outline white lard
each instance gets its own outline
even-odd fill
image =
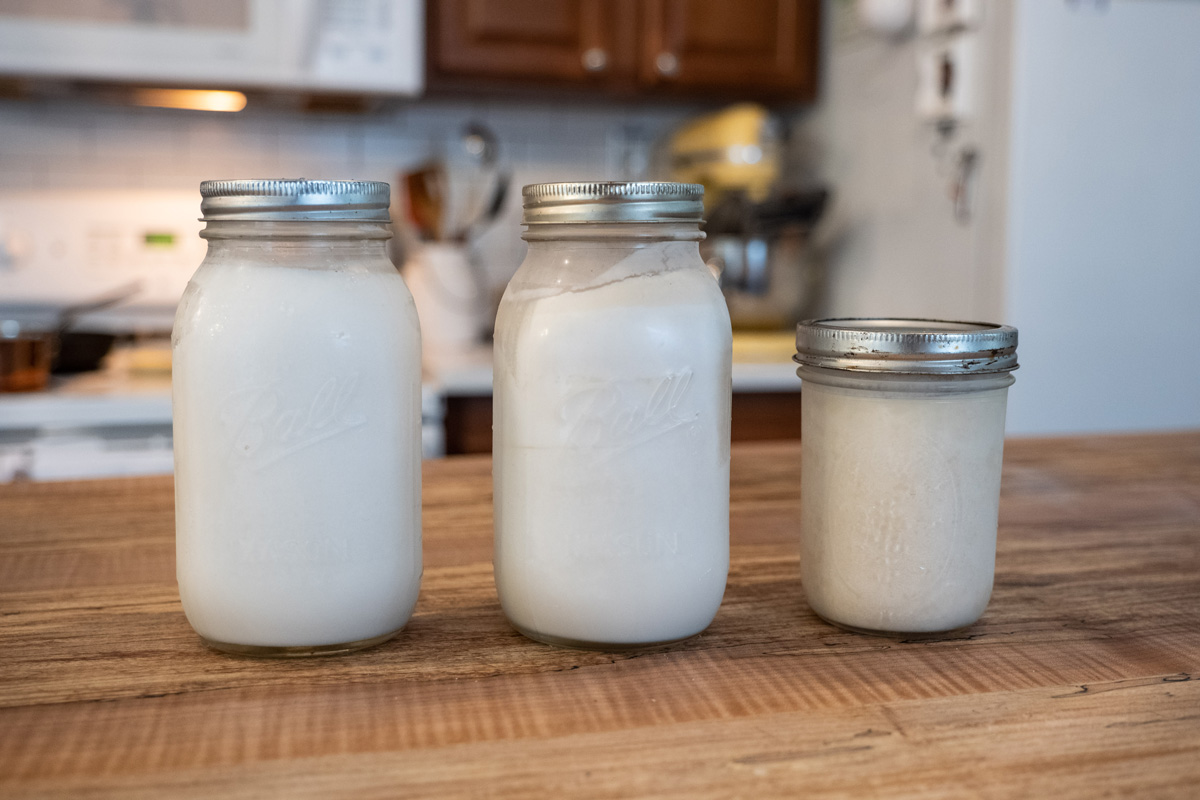
[[[549,243],[533,243],[525,269],[564,269],[560,286],[515,277],[499,310],[495,359],[495,579],[504,611],[514,626],[534,638],[561,644],[619,646],[675,641],[698,633],[710,624],[722,599],[728,568],[728,522],[731,331],[717,283],[697,256],[694,242],[656,243],[632,250],[614,265],[612,247],[573,244],[568,264],[538,263]]]
[[[988,602],[993,584],[998,508],[1008,374],[974,379],[975,391],[937,391],[930,382],[905,385],[852,376],[836,386],[824,384],[803,369],[801,505],[801,572],[808,603],[819,616],[843,626],[870,632],[930,633],[958,628],[978,620]]]
[[[177,315],[173,366],[177,501],[177,574],[185,613],[198,634],[212,642],[259,647],[303,647],[358,642],[390,634],[405,625],[414,608],[421,574],[420,503],[420,340],[411,296],[397,272],[255,264],[226,260],[202,265],[186,291]]]

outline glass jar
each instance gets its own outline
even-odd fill
[[[384,642],[406,624],[416,603],[421,572],[420,497],[420,334],[413,300],[384,249],[390,234],[387,183],[350,181],[262,180],[203,182],[201,189],[208,253],[183,293],[173,329],[173,400],[176,496],[177,576],[185,614],[204,641],[218,650],[250,655],[297,656],[344,652]]]
[[[523,189],[528,255],[505,291],[496,322],[494,397],[495,575],[500,600],[511,625],[529,637],[551,644],[608,649],[672,642],[697,634],[710,624],[722,600],[728,568],[728,507],[731,382],[731,326],[718,283],[699,256],[702,186],[668,183],[533,184]]]
[[[897,319],[829,319],[801,323],[797,330],[798,374],[802,378],[801,575],[809,606],[824,620],[858,632],[918,634],[941,632],[969,625],[982,615],[990,596],[993,581],[1007,392],[1016,364],[1017,330],[993,324]]]

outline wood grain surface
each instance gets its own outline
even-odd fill
[[[556,649],[524,639],[505,624],[492,584],[490,460],[463,457],[425,464],[425,576],[416,615],[400,637],[373,650],[337,658],[281,662],[229,657],[203,648],[182,615],[173,578],[173,510],[170,478],[0,486],[0,796],[186,797],[190,796],[629,797],[897,796],[902,797],[1200,797],[1200,610],[1200,432],[1174,435],[1009,441],[1006,456],[996,585],[991,605],[979,624],[939,639],[915,641],[850,634],[823,624],[807,609],[798,575],[799,443],[735,446],[732,476],[732,567],[724,604],[710,630],[686,643],[644,652],[609,654]]]

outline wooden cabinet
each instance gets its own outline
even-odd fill
[[[613,0],[432,0],[428,7],[430,80],[468,78],[598,85],[614,74],[631,71],[633,39],[617,30]]]
[[[732,399],[731,437],[734,442],[784,440],[798,440],[801,436],[801,421],[800,414],[801,392],[734,392]],[[447,455],[491,453],[492,447],[492,396],[450,396],[446,398],[445,417],[445,447]]]
[[[432,89],[457,87],[570,88],[621,94],[691,94],[809,100],[816,96],[819,0],[468,0],[431,0],[428,7],[429,83]]]
[[[737,90],[747,86],[764,93],[792,93],[796,98],[811,99],[816,91],[816,72],[818,3],[801,0],[657,0],[643,4],[643,25],[639,80],[645,86],[670,86],[698,90]]]

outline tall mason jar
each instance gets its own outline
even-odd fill
[[[494,404],[495,578],[503,610],[514,627],[531,638],[557,645],[610,649],[676,641],[697,634],[710,624],[722,600],[727,574],[732,327],[716,280],[699,256],[702,186],[670,183],[568,183],[525,186],[523,193],[528,255],[504,293],[496,322]]]
[[[827,319],[801,323],[797,329],[798,373],[803,382],[801,492],[801,573],[808,604],[821,618],[847,629],[869,633],[929,634],[960,628],[978,620],[989,600],[993,584],[1007,393],[1016,367],[1017,330],[997,324],[907,319]]]
[[[183,293],[173,329],[173,398],[176,498],[177,577],[186,617],[205,642],[221,651],[264,656],[300,656],[343,652],[383,642],[404,627],[415,606],[421,572],[420,485],[420,335],[413,299],[384,251],[390,235],[388,184],[362,181],[249,180],[203,182],[201,188],[207,255]]]

